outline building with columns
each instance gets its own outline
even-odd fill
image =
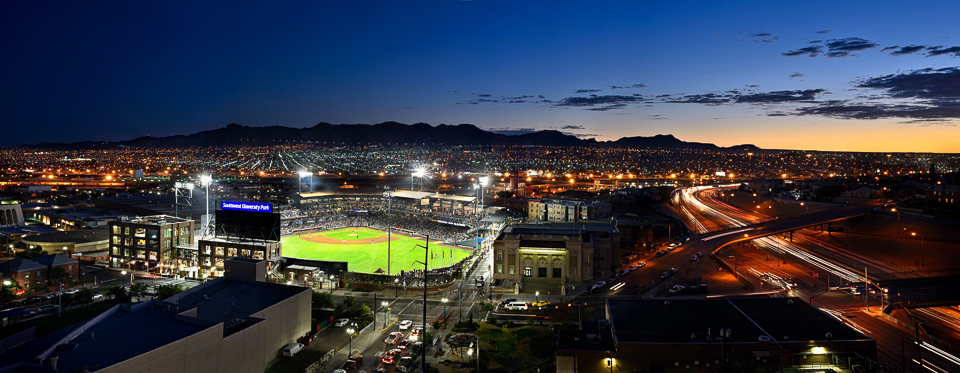
[[[494,256],[493,280],[503,279],[505,286],[520,283],[566,284],[592,280],[612,272],[619,266],[620,246],[620,233],[614,224],[591,222],[590,223],[542,224],[528,224],[512,225],[505,228],[495,241],[493,246]]]

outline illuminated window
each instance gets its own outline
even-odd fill
[[[223,247],[216,247],[215,251],[215,255],[220,256],[224,256],[224,252],[225,252]]]
[[[228,248],[227,251],[227,256],[230,257],[236,257],[237,255],[237,249],[235,248]]]

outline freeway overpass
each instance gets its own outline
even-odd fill
[[[743,241],[748,241],[767,236],[794,231],[807,228],[828,225],[832,223],[855,217],[869,215],[872,210],[868,208],[849,208],[811,213],[792,218],[778,219],[712,232],[694,237],[691,242],[696,241],[708,247],[712,247],[710,251],[714,252],[727,245]]]

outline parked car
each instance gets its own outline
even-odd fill
[[[21,300],[15,300],[6,303],[3,305],[3,309],[8,309],[13,308],[20,307],[25,303]]]
[[[677,294],[681,292],[682,292],[685,287],[682,285],[674,285],[669,289],[669,293],[672,294]]]
[[[661,279],[665,279],[669,278],[672,274],[669,272],[665,272],[667,271],[663,272],[662,272],[660,276]]]
[[[398,325],[400,330],[404,330],[408,329],[412,325],[412,321],[410,320],[403,320]]]
[[[75,294],[79,292],[79,289],[68,289],[63,292],[63,294],[67,294],[71,295]]]
[[[675,274],[679,272],[679,269],[675,268],[670,268],[670,270],[668,270],[672,273],[670,274]]]
[[[53,312],[57,312],[60,308],[60,306],[56,305],[44,305],[39,308],[39,312],[44,313]]]
[[[341,318],[336,321],[334,325],[336,327],[342,327],[346,325],[350,320],[347,318]]]
[[[92,300],[95,301],[101,300],[105,299],[105,297],[102,293],[95,293],[94,295],[93,293]]]
[[[695,254],[691,256],[690,260],[692,261],[696,261],[700,258]]]
[[[46,296],[41,296],[37,295],[39,296],[32,296],[24,300],[24,304],[29,304],[38,303],[43,301],[46,300]]]
[[[290,343],[283,348],[282,352],[283,356],[287,356],[291,357],[295,355],[304,349],[304,345],[300,343]]]
[[[702,277],[699,275],[695,276],[694,277],[690,282],[691,284],[695,285],[699,284],[702,280]]]
[[[502,300],[499,304],[500,307],[502,307],[509,303],[517,301],[517,299],[504,299],[506,300]]]

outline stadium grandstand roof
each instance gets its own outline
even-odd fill
[[[432,192],[420,192],[404,190],[396,190],[394,196],[401,198],[422,199],[435,194]]]
[[[462,196],[442,194],[435,194],[430,197],[433,198],[445,200],[449,200],[463,202],[472,202],[476,200],[476,197],[470,196]]]

